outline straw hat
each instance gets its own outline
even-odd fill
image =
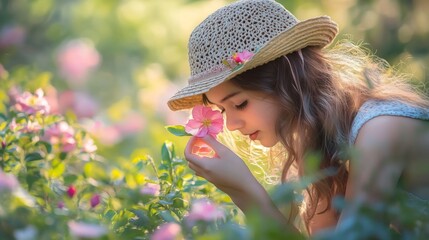
[[[188,81],[188,85],[178,92],[167,102],[171,110],[178,110],[190,108],[198,104],[202,104],[202,94],[223,82],[233,78],[243,72],[271,61],[283,55],[294,52],[307,46],[318,46],[323,47],[331,43],[338,31],[337,25],[327,15],[300,21],[280,4],[272,0],[241,0],[219,9],[208,17],[194,29],[190,37],[188,47],[189,62],[191,71],[191,76]],[[242,62],[234,62],[233,55],[237,53],[249,53],[251,57]]]

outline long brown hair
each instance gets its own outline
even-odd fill
[[[336,170],[336,174],[327,176],[308,187],[306,192],[305,209],[303,213],[304,222],[307,226],[316,213],[317,206],[320,200],[327,200],[328,206],[322,213],[331,207],[331,201],[334,195],[345,195],[348,172],[342,157],[342,145],[347,143],[352,122],[361,105],[368,99],[376,99],[383,100],[394,99],[418,106],[429,106],[428,100],[402,77],[394,73],[385,61],[371,55],[361,47],[348,42],[343,42],[328,50],[312,47],[308,47],[281,57],[275,60],[239,75],[230,81],[245,90],[256,91],[261,91],[268,94],[278,102],[282,110],[281,116],[276,125],[276,131],[287,152],[286,159],[282,173],[282,181],[286,179],[292,166],[296,166],[301,177],[304,173],[304,161],[307,154],[314,152],[319,154],[320,158],[319,169],[331,168]]]

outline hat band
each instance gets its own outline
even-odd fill
[[[188,82],[190,83],[188,84],[192,84],[202,81],[200,80],[211,78],[216,76],[225,74],[227,72],[232,72],[232,69],[229,67],[223,64],[219,65],[214,66],[208,70],[195,75],[191,76]]]

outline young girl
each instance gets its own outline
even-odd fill
[[[353,207],[348,207],[339,213],[332,206],[331,201],[335,195],[344,196],[346,200],[358,200],[364,203],[372,203],[385,200],[398,186],[399,179],[409,198],[429,199],[429,175],[427,170],[416,171],[428,163],[429,130],[425,126],[429,117],[429,100],[391,70],[384,61],[368,54],[359,47],[350,43],[342,42],[331,48],[324,48],[333,41],[337,33],[337,25],[330,18],[325,16],[299,21],[281,5],[272,0],[242,0],[219,9],[197,26],[190,36],[189,45],[189,58],[191,73],[188,85],[171,98],[167,105],[173,110],[187,109],[199,104],[204,104],[219,108],[225,114],[227,130],[238,131],[266,147],[272,147],[278,143],[282,144],[287,152],[282,177],[284,181],[291,167],[297,167],[299,176],[306,174],[305,163],[307,154],[317,153],[320,158],[320,169],[335,168],[335,174],[326,177],[310,185],[305,198],[303,217],[310,234],[336,226],[353,213]],[[229,195],[239,208],[246,212],[252,207],[257,207],[265,214],[287,224],[286,219],[272,203],[267,193],[236,154],[212,137],[208,136],[203,138],[191,137],[185,152],[190,168]],[[214,160],[193,154],[191,148],[201,140],[211,146],[217,154]],[[351,160],[343,153],[346,146],[354,147],[355,153]]]

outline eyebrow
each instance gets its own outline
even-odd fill
[[[222,103],[228,99],[240,93],[240,91],[235,91],[237,92],[233,92],[229,94],[223,98],[222,98],[220,102]]]
[[[235,91],[237,92],[233,92],[229,94],[220,100],[220,103],[222,103],[228,99],[240,93],[240,91]],[[216,105],[216,104],[210,101],[206,95],[206,101],[207,99],[208,103]]]

